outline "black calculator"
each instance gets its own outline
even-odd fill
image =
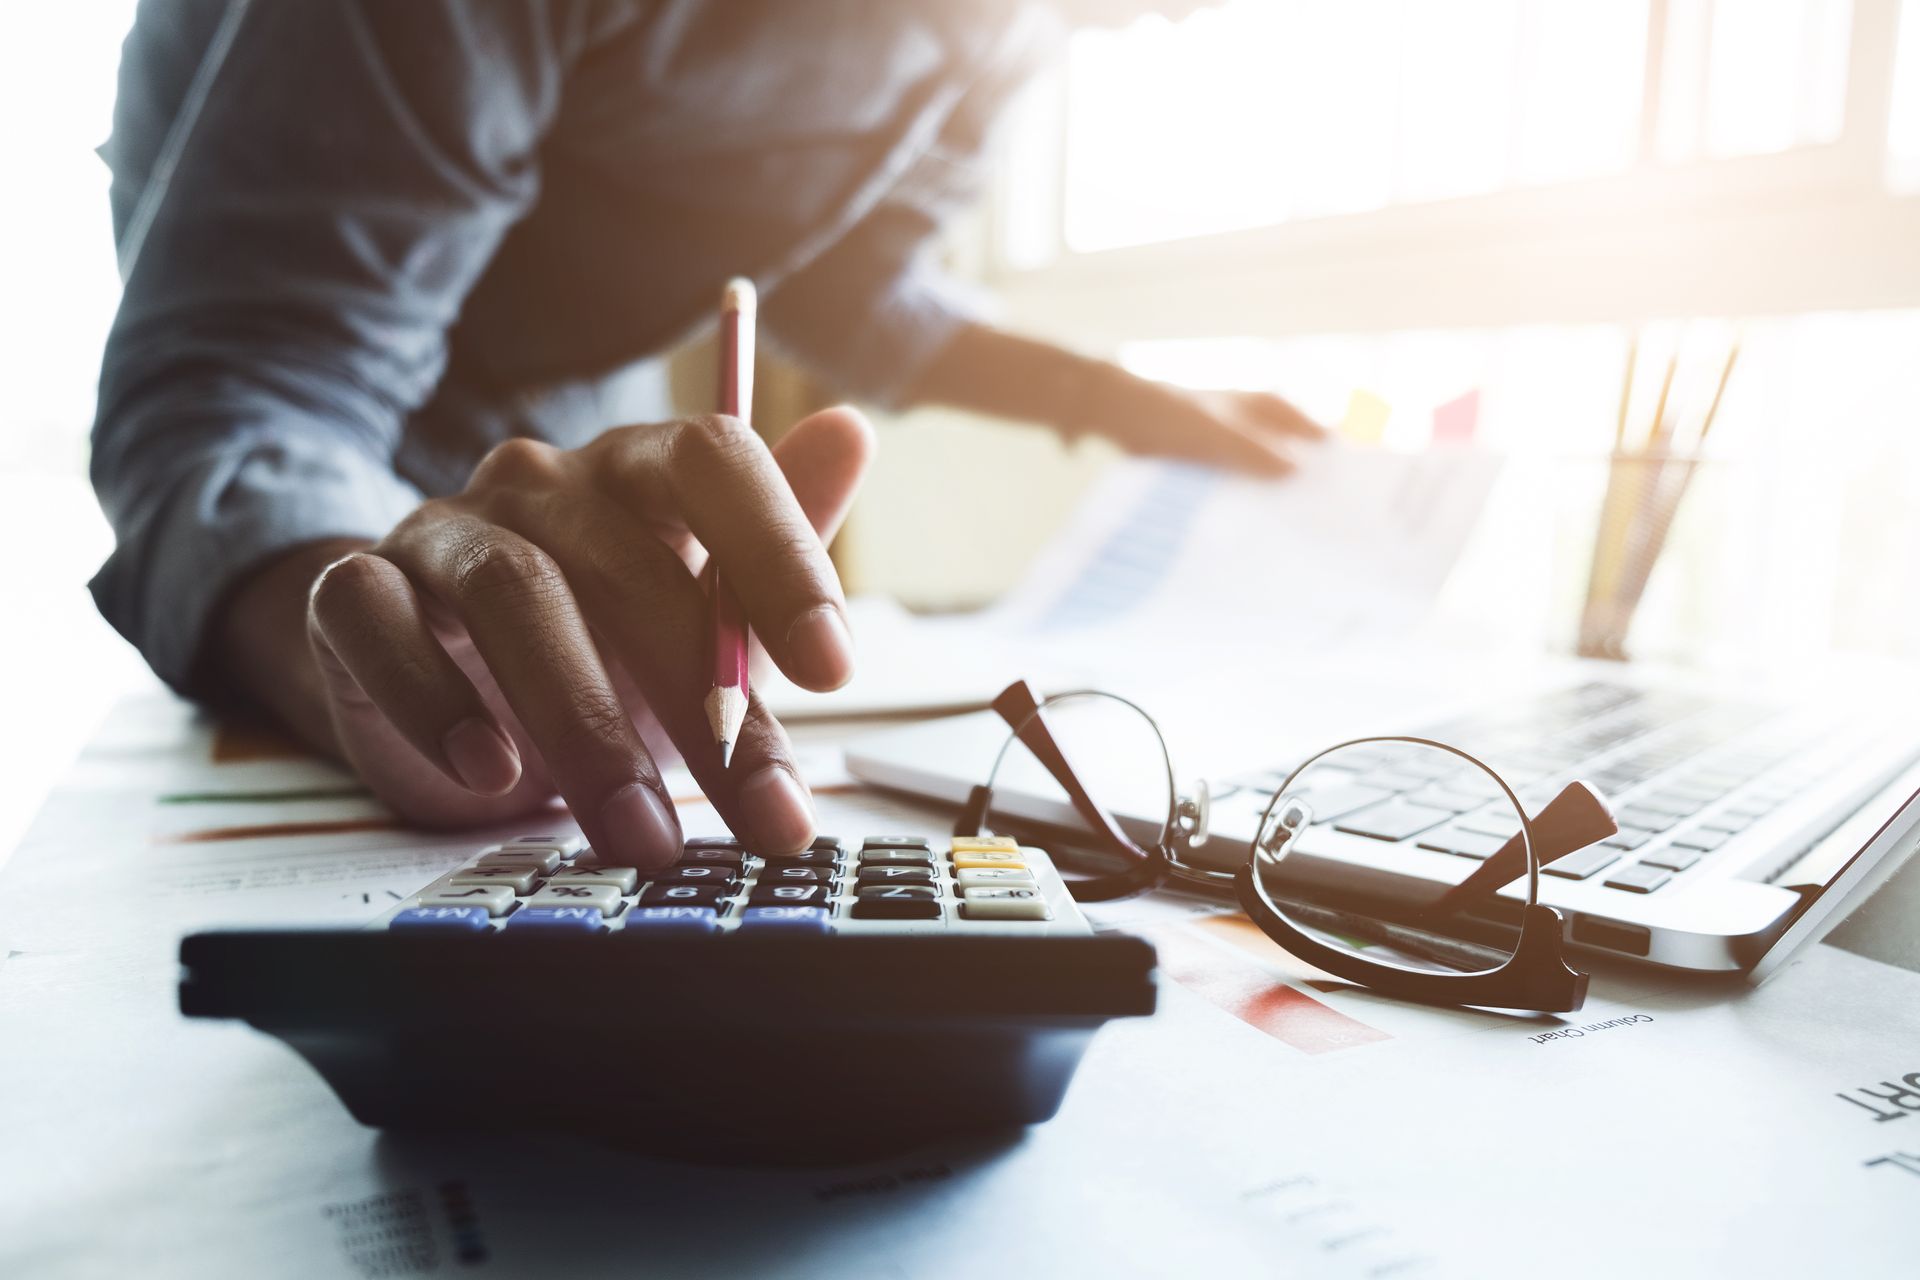
[[[210,931],[183,939],[180,1005],[187,1017],[237,1018],[282,1039],[315,1066],[358,1121],[387,1130],[491,1132],[507,1129],[564,1129],[659,1154],[710,1161],[830,1162],[877,1157],[937,1139],[1038,1123],[1055,1113],[1090,1038],[1107,1019],[1153,1012],[1155,953],[1143,939],[1094,933],[1045,853],[1003,837],[821,839],[799,853],[770,857],[733,838],[689,838],[676,865],[651,874],[601,863],[577,836],[528,835],[487,847],[360,930]]]

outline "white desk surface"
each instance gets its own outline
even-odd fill
[[[1058,1118],[1018,1136],[936,1148],[862,1168],[786,1171],[685,1168],[554,1135],[450,1140],[391,1139],[358,1127],[289,1049],[242,1026],[184,1022],[172,1002],[178,934],[207,924],[361,919],[427,879],[477,840],[368,832],[257,840],[181,841],[183,834],[267,820],[344,821],[371,812],[361,800],[165,802],[166,795],[338,784],[339,776],[311,763],[210,764],[208,730],[167,699],[145,699],[118,711],[43,811],[0,885],[0,1275],[406,1275],[460,1269],[463,1247],[477,1274],[903,1276],[981,1275],[1434,1276],[1911,1276],[1920,1230],[1920,975],[1822,946],[1762,990],[1629,973],[1601,975],[1589,1009],[1562,1020],[1407,1007],[1360,991],[1317,988],[1230,922],[1149,898],[1100,910],[1100,919],[1147,932],[1163,955],[1161,1012],[1101,1032]],[[941,818],[853,793],[822,797],[823,821],[851,832],[915,824],[937,833]],[[1249,1018],[1223,988],[1309,1000],[1302,1023]],[[711,812],[687,806],[690,829],[712,825]]]

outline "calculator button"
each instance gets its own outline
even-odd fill
[[[731,884],[737,877],[734,869],[723,865],[677,865],[649,874],[648,881],[654,885],[678,883],[695,884]]]
[[[458,870],[446,877],[446,884],[497,884],[509,887],[517,894],[524,894],[531,891],[539,876],[539,869],[531,865],[522,864],[467,867]]]
[[[688,854],[705,850],[729,850],[737,852],[745,852],[745,845],[734,837],[692,837],[683,841],[683,850]]]
[[[876,866],[931,866],[932,854],[923,848],[918,850],[898,849],[866,849],[860,856],[861,867]]]
[[[422,906],[402,909],[389,922],[389,929],[398,930],[432,929],[445,931],[484,932],[489,928],[490,912],[486,907],[462,906]]]
[[[963,892],[962,914],[968,920],[1047,920],[1052,917],[1045,901],[1037,889],[1008,888],[974,888]]]
[[[824,934],[830,931],[830,913],[826,908],[814,906],[790,906],[764,905],[748,907],[742,915],[742,928],[756,930],[767,929]]]
[[[951,851],[956,857],[965,853],[1005,852],[1017,854],[1018,844],[1012,837],[954,837],[951,842]]]
[[[627,933],[637,932],[649,935],[673,933],[688,934],[710,934],[718,931],[718,911],[711,906],[662,905],[658,906],[637,906],[626,914],[624,929]]]
[[[549,884],[602,884],[614,886],[622,895],[633,894],[638,880],[638,871],[631,867],[591,867],[569,866],[554,872]]]
[[[909,884],[930,884],[933,879],[932,868],[925,866],[896,866],[863,864],[858,873],[858,882],[861,886],[892,883]]]
[[[732,891],[732,886],[711,884],[654,884],[643,889],[637,899],[640,906],[690,905],[714,906]]]
[[[834,891],[830,885],[814,883],[784,884],[762,882],[753,888],[749,898],[751,905],[765,905],[774,904],[798,906],[825,904],[831,897]]]
[[[931,846],[927,840],[919,837],[901,836],[866,837],[863,842],[863,852],[884,851],[916,851],[931,854]]]
[[[586,842],[578,835],[522,835],[505,842],[504,847],[509,849],[525,847],[550,850],[556,852],[564,859],[574,858],[587,848]]]
[[[598,907],[538,907],[528,906],[508,919],[506,927],[516,933],[543,929],[554,932],[573,932],[598,933],[604,931],[603,916]]]
[[[838,837],[819,837],[814,840],[810,847],[812,851],[825,852],[830,852],[838,856],[843,850],[844,846]]]
[[[742,867],[745,855],[743,851],[735,847],[716,847],[714,848],[687,849],[677,861],[676,865],[684,866],[699,865],[714,865],[727,867],[738,873]]]
[[[913,885],[863,887],[851,910],[855,919],[939,919],[942,913],[941,904],[935,891],[929,887]]]
[[[817,865],[832,866],[837,864],[838,854],[836,850],[808,849],[793,853],[759,855],[770,865]]]
[[[621,896],[616,886],[604,884],[557,884],[549,883],[526,900],[530,907],[587,907],[599,909],[603,915],[618,912]]]
[[[1035,882],[1030,872],[1026,868],[1002,867],[967,868],[956,871],[955,882],[963,889],[974,886],[1008,886],[1033,887]]]
[[[1018,852],[993,851],[964,852],[956,852],[953,858],[955,869],[1002,867],[1025,868],[1024,858]]]
[[[464,885],[442,884],[424,891],[415,898],[412,905],[424,907],[474,907],[487,909],[494,916],[502,915],[512,908],[516,899],[512,888],[504,885]]]
[[[504,846],[492,846],[475,859],[474,866],[536,866],[544,873],[549,873],[561,866],[562,858],[557,850],[528,848],[511,850]]]
[[[764,867],[759,873],[759,884],[764,885],[774,883],[824,883],[833,881],[835,871],[833,867],[775,864]]]

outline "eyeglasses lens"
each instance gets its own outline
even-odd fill
[[[1522,830],[1521,817],[1493,775],[1483,767],[1443,748],[1401,740],[1377,740],[1338,748],[1308,761],[1271,798],[1258,840],[1256,867],[1269,899],[1290,924],[1328,947],[1406,970],[1436,973],[1472,973],[1498,969],[1512,954],[1527,898],[1526,878],[1462,910],[1440,908],[1443,895]]]

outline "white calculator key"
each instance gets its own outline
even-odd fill
[[[1033,887],[1035,882],[1030,872],[1024,868],[1002,867],[985,868],[964,868],[956,871],[956,883],[963,889],[970,887]]]
[[[477,866],[512,865],[535,865],[543,872],[550,873],[561,865],[562,858],[558,850],[527,847],[509,851],[507,846],[495,845],[482,852],[473,862]]]
[[[531,848],[550,849],[569,859],[578,855],[587,848],[584,838],[577,835],[522,835],[505,842],[503,848]]]
[[[504,885],[479,884],[456,884],[438,882],[420,893],[409,905],[429,907],[485,906],[491,916],[500,916],[510,909],[515,900],[515,895],[511,887]]]
[[[621,895],[617,886],[610,884],[549,884],[525,900],[530,907],[575,907],[598,906],[604,916],[619,909]]]
[[[1039,889],[1012,887],[972,887],[963,890],[962,916],[969,920],[1050,920],[1051,914]]]
[[[623,896],[633,894],[638,881],[638,871],[633,867],[607,866],[582,867],[577,865],[564,867],[551,874],[551,884],[603,884],[615,886]]]
[[[446,884],[496,884],[508,886],[517,894],[524,894],[531,891],[540,873],[539,868],[531,864],[498,864],[461,868],[445,878]]]

